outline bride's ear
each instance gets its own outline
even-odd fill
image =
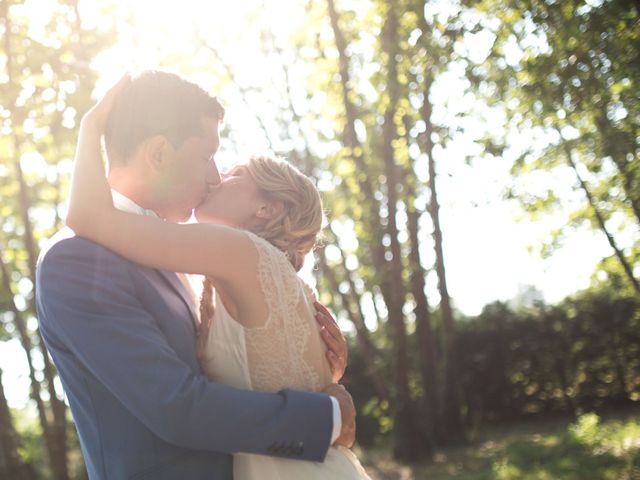
[[[284,208],[284,203],[281,201],[264,201],[260,206],[256,213],[256,217],[263,219],[268,220],[275,218],[283,212]]]

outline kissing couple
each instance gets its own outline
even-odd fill
[[[347,365],[347,345],[330,312],[316,301],[311,290],[296,273],[314,246],[323,221],[322,199],[311,181],[288,162],[267,156],[255,157],[219,174],[214,158],[219,145],[219,126],[225,111],[215,97],[176,74],[148,70],[135,77],[126,75],[85,115],[80,124],[67,224],[43,249],[37,267],[37,305],[41,333],[59,373],[73,416],[90,479],[147,479],[162,480],[237,479],[296,480],[369,478],[350,448],[355,441],[355,410],[350,394],[338,383]],[[204,275],[200,305],[185,274]],[[100,144],[103,135],[109,167],[105,177]],[[198,223],[183,224],[193,213]]]

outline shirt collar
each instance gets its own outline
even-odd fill
[[[156,217],[158,216],[153,210],[145,209],[137,204],[129,198],[117,191],[113,189],[111,189],[112,196],[114,205],[117,209],[131,213],[146,216],[152,216]]]

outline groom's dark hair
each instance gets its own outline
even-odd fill
[[[208,94],[203,88],[172,73],[154,70],[148,70],[133,78],[129,85],[118,94],[108,120],[105,133],[105,144],[109,161],[124,162],[133,155],[138,145],[146,139],[155,135],[163,135],[178,149],[186,139],[192,136],[203,134],[201,120],[203,116],[223,121],[224,109],[215,97]]]

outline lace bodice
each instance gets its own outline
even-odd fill
[[[326,348],[321,338],[316,320],[311,289],[299,278],[284,253],[260,237],[247,233],[257,252],[258,261],[255,274],[268,311],[263,326],[246,328],[232,318],[216,293],[215,300],[215,311],[206,341],[205,351],[201,361],[203,370],[212,380],[239,388],[273,392],[288,388],[311,391],[318,391],[331,382],[331,373],[325,355]],[[352,452],[344,447],[332,447],[328,451],[324,462],[303,462],[298,460],[240,453],[234,454],[234,478],[246,480],[258,480],[264,478],[286,480],[321,480],[337,478],[344,480],[369,480],[368,476]]]
[[[326,349],[320,337],[318,325],[314,317],[313,296],[311,290],[296,273],[284,253],[265,240],[251,233],[247,232],[258,254],[256,274],[268,311],[265,323],[257,327],[245,328],[231,317],[216,294],[215,312],[207,343],[203,369],[212,379],[239,387],[262,391],[274,392],[286,388],[311,391],[319,391],[331,382],[331,373],[324,353]]]

